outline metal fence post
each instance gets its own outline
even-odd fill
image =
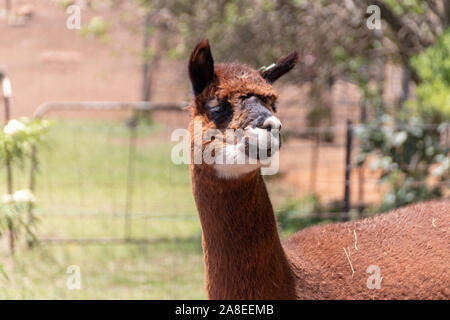
[[[129,241],[131,238],[131,214],[133,201],[135,161],[136,157],[137,137],[137,132],[138,118],[136,118],[128,124],[130,129],[128,161],[127,177],[126,188],[125,218],[124,225],[124,235],[125,241]]]
[[[35,145],[33,145],[32,148],[30,164],[30,165],[29,188],[30,192],[34,194],[35,184],[35,178],[36,164],[37,160],[36,155],[37,150]],[[31,202],[28,203],[27,212],[27,228],[30,228],[34,221],[34,216],[33,214],[34,204]],[[30,233],[28,233],[27,244],[28,248],[32,248],[36,244],[37,240],[36,236],[30,237]]]
[[[345,177],[344,196],[343,211],[347,213],[345,219],[347,220],[349,219],[350,203],[350,186],[351,164],[352,141],[353,130],[352,121],[347,119],[346,130],[346,143],[345,166]]]
[[[10,118],[10,106],[12,94],[12,90],[10,81],[6,75],[4,71],[0,70],[0,80],[2,91],[4,103],[5,125],[9,122]],[[13,191],[13,183],[11,163],[11,159],[7,156],[5,160],[6,173],[7,177],[7,194],[12,195]],[[15,246],[15,235],[13,221],[9,217],[7,221],[9,233],[9,245],[10,251],[13,255]]]
[[[361,215],[365,209],[364,198],[365,178],[365,174],[364,170],[365,164],[363,163],[362,165],[358,167],[358,210]],[[366,124],[367,120],[367,102],[366,98],[362,98],[361,104],[360,107],[361,107],[360,114],[360,123],[364,125]],[[361,143],[359,140],[358,146],[361,147]]]

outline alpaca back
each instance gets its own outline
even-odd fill
[[[450,200],[421,203],[409,206],[379,216],[358,221],[314,227],[303,230],[286,239],[283,244],[289,258],[295,269],[299,297],[313,299],[450,299]]]

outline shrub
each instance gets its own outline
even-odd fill
[[[448,128],[448,123],[443,123],[439,126],[431,125],[425,125],[419,118],[411,118],[405,121],[395,123],[387,114],[366,125],[357,127],[356,133],[361,139],[361,152],[358,158],[358,165],[362,165],[369,155],[375,155],[375,159],[370,164],[371,170],[381,170],[380,183],[388,186],[388,191],[376,211],[384,211],[414,202],[442,196],[442,192],[450,177],[448,153],[450,148],[441,144],[441,136]]]

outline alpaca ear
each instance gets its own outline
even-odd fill
[[[279,59],[276,64],[268,67],[263,67],[260,72],[261,76],[265,79],[270,83],[272,83],[289,71],[295,66],[298,61],[298,53],[295,51],[290,54]]]
[[[190,79],[195,96],[196,95],[200,94],[207,85],[213,80],[214,76],[214,63],[209,44],[207,38],[196,45],[195,49],[192,51],[189,62],[189,73]]]

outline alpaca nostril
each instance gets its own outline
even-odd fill
[[[264,121],[261,127],[261,128],[266,129],[270,131],[275,129],[280,130],[282,126],[281,122],[280,121],[277,117],[273,116],[271,116],[264,120]]]

